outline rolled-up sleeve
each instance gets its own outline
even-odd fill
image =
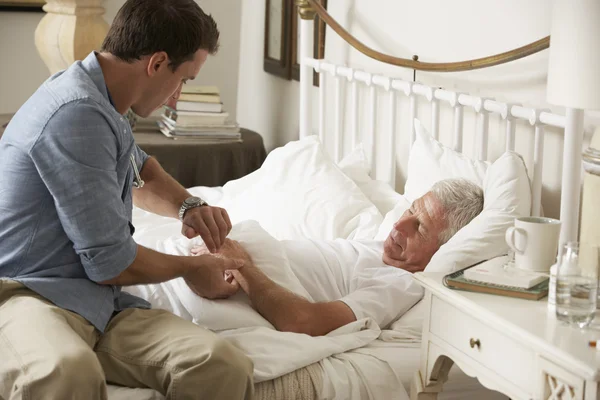
[[[118,184],[117,165],[119,154],[119,141],[108,119],[95,104],[85,101],[65,105],[52,117],[30,150],[30,155],[41,177],[53,198],[60,222],[80,258],[87,275],[92,280],[98,282],[108,280],[117,276],[133,262],[137,253],[137,246],[130,234],[128,213],[121,197],[124,189]]]

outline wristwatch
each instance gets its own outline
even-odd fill
[[[208,204],[203,200],[200,197],[192,196],[185,199],[179,210],[178,216],[180,221],[183,221],[184,216],[186,211],[192,208],[199,207],[203,206]]]

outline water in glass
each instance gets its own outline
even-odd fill
[[[557,280],[556,291],[556,314],[558,319],[581,327],[585,327],[591,322],[594,317],[596,309],[597,280],[588,277],[575,275],[573,276],[565,275],[567,276],[559,276]]]
[[[557,271],[556,284],[556,315],[559,320],[581,327],[585,327],[592,321],[595,316],[598,286],[597,275],[588,269],[582,267],[579,257],[579,247],[577,242],[570,242],[565,245],[559,260]]]

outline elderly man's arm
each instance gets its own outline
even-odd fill
[[[321,336],[356,320],[354,313],[344,302],[340,301],[313,303],[304,298],[293,293],[275,283],[251,262],[247,262],[242,268],[233,272],[233,276],[250,298],[253,307],[279,331],[283,331],[307,334],[313,336]]]

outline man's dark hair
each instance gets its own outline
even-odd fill
[[[108,52],[122,60],[128,62],[141,59],[141,57],[164,51],[168,54],[170,61],[169,67],[174,71],[183,63],[192,60],[199,49],[207,50],[210,54],[214,54],[218,51],[219,43],[219,33],[216,23],[212,17],[203,12],[194,0],[127,0],[118,12],[102,45],[102,51]]]

